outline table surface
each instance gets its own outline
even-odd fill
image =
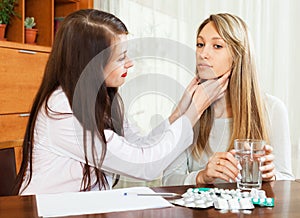
[[[275,205],[273,208],[257,207],[252,211],[251,215],[242,214],[242,210],[239,214],[229,212],[224,214],[220,213],[220,211],[213,208],[205,209],[193,209],[177,206],[169,208],[157,209],[152,209],[132,211],[90,215],[70,216],[68,217],[103,217],[107,218],[134,217],[151,217],[155,218],[160,217],[168,218],[185,217],[250,217],[279,217],[300,217],[300,180],[295,181],[276,181],[268,183],[263,183],[262,189],[266,191],[267,196],[275,198]],[[11,196],[9,197],[0,197],[0,217],[20,217],[18,218],[37,217],[37,212],[35,196]],[[183,194],[188,188],[196,186],[174,186],[170,187],[156,187],[151,189],[157,192],[173,192]],[[225,189],[235,189],[237,184],[216,184],[214,185],[199,185],[196,187],[215,187]]]

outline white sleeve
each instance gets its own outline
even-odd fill
[[[293,180],[294,178],[292,171],[291,154],[291,147],[289,127],[288,114],[286,107],[282,101],[272,96],[268,96],[268,104],[269,102],[268,111],[269,119],[271,131],[270,132],[270,144],[273,148],[273,151],[275,158],[274,162],[275,166],[275,174],[277,180]]]
[[[127,141],[144,146],[149,146],[147,145],[155,143],[156,139],[161,137],[164,132],[165,129],[169,128],[170,124],[168,119],[167,119],[161,123],[151,131],[148,135],[144,136],[141,134],[139,129],[135,123],[129,123],[127,119],[125,119],[124,124],[124,137],[125,137]]]
[[[170,125],[163,129],[162,133],[155,137],[151,138],[150,143],[144,144],[132,143],[110,130],[104,130],[107,141],[107,151],[101,169],[123,175],[146,180],[152,180],[160,176],[163,170],[192,143],[193,136],[193,132],[191,124],[189,120],[186,116],[182,116]],[[50,140],[50,145],[46,148],[59,155],[66,156],[85,163],[83,140],[83,128],[77,119],[72,115],[63,115],[60,119],[46,118],[47,122],[48,136]],[[98,154],[95,162],[99,162],[102,149],[102,142],[98,137],[94,137],[96,148],[93,152],[89,146],[87,152],[89,164],[93,165],[93,153]],[[66,112],[70,111],[65,101],[60,107],[56,103],[57,111],[62,111]],[[91,135],[87,133],[87,144],[91,144]],[[140,143],[146,143],[144,139]]]
[[[165,186],[187,185],[195,185],[196,183],[196,178],[199,172],[200,171],[193,171],[189,173],[189,161],[191,161],[191,158],[189,158],[190,153],[188,149],[179,156],[179,157],[168,166],[168,168],[164,171],[162,181]]]
[[[147,144],[136,144],[130,143],[123,137],[121,137],[111,131],[106,130],[105,133],[110,139],[107,145],[108,147],[108,151],[102,167],[105,170],[136,178],[148,180],[153,180],[160,176],[164,169],[192,143],[193,132],[191,124],[189,120],[186,116],[182,116],[160,134],[156,137],[152,137],[148,143],[144,140],[140,141]]]

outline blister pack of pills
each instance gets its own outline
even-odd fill
[[[193,208],[208,208],[213,206],[214,200],[216,200],[217,197],[214,195],[212,195],[209,188],[193,188],[195,189],[189,188],[182,196],[183,198],[178,199],[170,201],[172,203],[176,205],[178,205]]]
[[[206,208],[213,207],[217,209],[225,211],[229,210],[233,211],[244,210],[250,210],[255,208],[254,204],[255,205],[271,207],[275,206],[274,205],[274,198],[267,198],[264,190],[253,189],[249,192],[247,191],[243,192],[239,189],[230,189],[232,190],[227,189],[209,188],[189,188],[182,196],[182,198],[170,201],[173,204],[191,208]]]

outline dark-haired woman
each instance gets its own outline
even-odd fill
[[[23,159],[21,167],[13,194],[32,194],[98,190],[108,189],[112,187],[113,175],[119,174],[147,180],[152,180],[158,177],[165,168],[181,153],[191,144],[193,135],[192,127],[199,118],[204,110],[216,99],[221,97],[227,85],[227,75],[217,80],[198,85],[198,79],[193,79],[180,103],[170,117],[145,137],[140,137],[123,118],[123,110],[121,98],[118,94],[118,89],[125,81],[129,68],[133,65],[131,60],[127,57],[126,36],[128,32],[126,27],[118,18],[111,14],[93,9],[87,9],[74,12],[65,18],[58,31],[55,39],[42,82],[33,104],[23,143]],[[205,89],[214,90],[206,93]]]

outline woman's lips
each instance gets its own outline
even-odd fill
[[[213,67],[207,64],[198,64],[199,67]]]
[[[120,76],[122,77],[126,77],[127,75],[127,73],[125,73]]]

